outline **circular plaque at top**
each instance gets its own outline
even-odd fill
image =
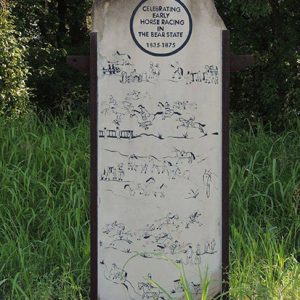
[[[133,12],[130,24],[131,34],[134,41],[141,50],[153,56],[170,56],[182,50],[188,43],[192,33],[192,19],[191,14],[185,5],[179,0],[142,0]]]

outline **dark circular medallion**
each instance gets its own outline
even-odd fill
[[[143,51],[150,55],[157,56],[170,56],[175,54],[184,48],[191,38],[193,25],[191,14],[185,5],[179,0],[142,0],[133,12],[130,22],[130,29],[132,37],[138,47]]]

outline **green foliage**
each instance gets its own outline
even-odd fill
[[[88,16],[92,1],[90,0],[59,0],[55,1],[51,0],[13,0],[10,2],[11,8],[11,13],[15,16],[17,28],[28,38],[29,54],[28,61],[31,68],[28,84],[32,91],[32,100],[43,114],[49,111],[55,114],[69,114],[73,111],[80,111],[83,115],[87,115],[88,111],[88,90],[89,88],[87,76],[80,73],[67,65],[66,60],[66,55],[79,54],[87,54],[89,50],[89,26]]]
[[[29,68],[25,61],[26,53],[27,55],[26,39],[22,38],[22,35],[16,30],[8,13],[4,11],[0,11],[0,87],[0,117],[12,117],[14,118],[19,117],[25,114],[29,111],[29,92],[26,83],[29,72]]]
[[[295,0],[284,0],[280,1],[270,0],[216,0],[217,7],[231,33],[232,51],[238,54],[256,54],[257,64],[249,70],[240,72],[232,76],[231,108],[235,112],[241,112],[249,118],[260,118],[264,121],[271,121],[279,130],[289,118],[296,113],[300,114],[300,56],[299,47],[300,33],[299,29],[300,21],[300,8]]]
[[[88,126],[87,121],[80,121],[76,129],[72,129],[63,121],[46,121],[42,123],[35,117],[29,117],[22,121],[11,120],[5,121],[0,119],[0,233],[0,299],[10,300],[88,299],[89,287],[89,202],[89,181],[89,149]]]
[[[243,113],[246,117],[255,120],[272,121],[279,130],[291,115],[300,114],[300,54],[299,50],[300,30],[300,7],[295,0],[215,0],[218,9],[231,33],[232,51],[238,54],[255,54],[257,58],[257,64],[248,70],[237,73],[232,76],[231,110],[235,112]],[[87,77],[76,71],[66,65],[66,56],[72,54],[87,54],[89,46],[89,28],[92,0],[10,0],[11,13],[15,16],[17,30],[29,39],[29,62],[31,69],[28,84],[32,91],[32,99],[42,111],[62,112],[66,109],[68,114],[75,109],[87,113],[88,89]]]
[[[31,100],[39,107],[39,111],[44,114],[50,112],[53,114],[61,114],[68,115],[74,111],[80,112],[85,117],[88,113],[88,77],[66,65],[67,49],[59,49],[49,44],[43,44],[43,45],[31,47],[31,56],[29,60],[32,68],[32,73],[29,79],[29,85],[35,93]]]
[[[300,125],[299,119],[293,130],[286,130],[279,135],[259,125],[252,126],[248,131],[237,132],[233,131],[231,135],[230,185],[231,207],[231,238],[230,242],[231,256],[231,267],[230,278],[232,299],[242,299],[241,294],[247,299],[300,299],[300,264],[296,261],[295,257],[299,256],[300,222],[299,214],[300,202],[300,145],[299,141]]]
[[[0,299],[14,300],[79,299],[89,299],[89,257],[90,253],[89,232],[89,123],[85,120],[79,120],[74,129],[64,120],[41,122],[35,116],[24,120],[0,120]],[[253,126],[241,132],[239,122],[232,122],[230,173],[231,226],[230,237],[230,299],[262,299],[267,300],[300,299],[300,265],[295,258],[300,255],[299,248],[300,221],[299,217],[300,197],[300,122],[291,130],[286,130],[279,135],[260,125]],[[184,282],[185,275],[180,271]]]

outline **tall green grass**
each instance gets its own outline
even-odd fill
[[[89,129],[88,121],[82,120],[74,127],[63,121],[51,120],[41,124],[35,117],[24,120],[14,121],[0,120],[0,299],[25,299],[36,300],[65,299],[88,299],[89,289]],[[300,267],[295,257],[300,256],[299,248],[300,244],[300,122],[291,129],[277,135],[259,125],[240,131],[236,129],[231,133],[230,189],[231,199],[231,237],[230,242],[231,260],[230,281],[231,285],[230,299],[295,300],[300,299]]]
[[[264,129],[260,124],[245,131],[231,133],[230,189],[231,201],[231,216],[230,220],[231,228],[230,250],[231,254],[231,267],[230,278],[232,299],[280,299],[289,300],[300,299],[300,268],[296,258],[300,253],[300,146],[300,122],[298,121],[295,127],[280,134]]]
[[[0,121],[0,299],[87,299],[89,288],[88,270],[89,266],[89,166],[89,148],[88,125],[85,121],[79,122],[77,128],[70,128],[66,123],[53,121],[42,124],[34,117],[28,120],[18,121]]]

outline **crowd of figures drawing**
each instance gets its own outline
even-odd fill
[[[112,76],[117,78],[121,84],[140,83],[144,82],[155,83],[160,79],[161,73],[160,65],[158,63],[150,62],[148,70],[139,71],[135,66],[130,55],[116,51],[109,60],[108,58],[102,68],[102,76]],[[199,83],[217,85],[219,84],[219,67],[212,65],[206,65],[200,70],[195,71],[193,70],[186,70],[177,60],[174,63],[169,65],[170,71],[170,78],[166,78],[166,80],[177,82],[181,81],[187,84]]]
[[[105,127],[99,131],[99,138],[106,138],[131,139],[147,136],[155,137],[159,139],[172,138],[186,139],[201,138],[211,135],[218,135],[218,132],[207,132],[206,125],[195,117],[195,113],[198,109],[198,104],[187,100],[176,100],[172,102],[167,100],[155,101],[147,94],[135,90],[132,92],[128,93],[124,100],[117,99],[111,94],[107,100],[102,102],[101,109],[101,114],[110,128]],[[140,129],[138,133],[134,133],[133,129],[128,130],[120,129],[135,123],[135,127]],[[151,103],[152,110],[145,105],[144,102]],[[170,128],[169,132],[164,132],[166,128]]]
[[[153,91],[157,83],[165,82],[169,86],[180,86],[192,90],[196,84],[201,84],[209,89],[219,84],[219,67],[212,65],[205,65],[201,67],[188,68],[176,61],[167,67],[155,62],[144,63],[145,68],[136,66],[129,54],[116,51],[110,59],[101,59],[101,75],[104,82],[117,88],[104,88],[99,108],[99,132],[101,159],[98,168],[99,189],[101,193],[99,204],[105,203],[105,207],[112,207],[110,212],[99,225],[99,261],[102,273],[109,285],[113,283],[124,290],[128,297],[123,298],[134,300],[147,299],[167,300],[166,296],[150,282],[157,276],[152,268],[138,279],[138,275],[126,266],[133,256],[141,262],[150,264],[160,256],[164,256],[184,266],[189,270],[206,266],[205,258],[213,260],[220,250],[219,239],[216,233],[208,234],[208,219],[211,215],[211,210],[207,213],[206,208],[212,209],[215,194],[219,193],[219,180],[215,166],[210,157],[210,151],[216,151],[219,138],[219,128],[214,127],[216,122],[204,114],[205,107],[191,91],[185,97],[174,92],[170,95],[159,91]],[[183,290],[179,279],[174,273],[174,278],[170,278],[168,291],[176,300],[182,296]],[[130,207],[137,207],[146,218],[133,223]],[[201,295],[202,289],[200,282],[194,279],[190,284],[194,294]],[[117,207],[126,207],[126,212],[119,220],[120,213],[113,210]],[[156,212],[147,214],[143,206]],[[201,232],[206,233],[198,238]]]
[[[203,225],[201,219],[202,215],[198,210],[182,218],[177,214],[170,212],[164,217],[156,220],[151,224],[146,224],[143,228],[132,230],[122,223],[115,221],[102,228],[102,233],[105,238],[105,242],[100,241],[100,246],[106,250],[118,251],[133,256],[137,256],[143,259],[153,259],[157,258],[156,252],[167,256],[175,262],[186,266],[199,265],[203,256],[208,255],[213,255],[217,253],[216,249],[217,245],[215,239],[208,240],[202,245],[199,243],[187,243],[179,241],[176,237],[180,234],[184,235],[184,231],[188,230],[194,227],[200,227]],[[116,284],[124,286],[132,299],[136,299],[130,294],[134,293],[139,295],[144,299],[153,299],[153,292],[159,293],[155,295],[162,297],[154,299],[165,299],[162,294],[151,285],[147,280],[144,282],[138,282],[136,286],[130,280],[125,266],[122,268],[115,263],[108,265],[105,259],[101,259],[101,265],[103,266],[106,279],[111,281]],[[180,281],[181,280],[177,279],[173,282],[174,286],[170,293],[175,294],[183,291]],[[201,294],[201,288],[200,284],[191,283],[196,294]],[[147,241],[147,249],[145,252],[145,241]],[[152,275],[148,273],[148,278],[151,279]]]
[[[140,104],[136,104],[129,100],[131,98],[126,97],[125,101],[118,101],[111,95],[108,100],[103,103],[103,110],[100,112],[105,116],[112,116],[112,120],[114,124],[120,126],[125,118],[131,118],[135,119],[140,127],[148,130],[153,124],[158,119],[162,120],[166,120],[170,118],[177,117],[179,122],[177,129],[182,126],[183,122],[188,121],[182,117],[178,117],[184,115],[183,111],[192,110],[197,110],[197,104],[193,103],[189,103],[189,101],[177,101],[173,104],[171,104],[167,101],[159,102],[157,104],[157,110],[154,112],[150,112],[148,108]],[[197,127],[203,134],[205,125],[198,123]],[[190,120],[195,122],[195,117],[191,117]],[[135,90],[131,95],[139,94]]]
[[[107,266],[103,260],[101,263],[105,270],[105,278],[115,284],[122,286],[128,295],[129,299],[135,300],[138,295],[139,299],[146,299],[165,300],[169,299],[162,290],[151,282],[155,282],[155,279],[150,272],[145,277],[143,281],[139,281],[136,285],[131,281],[128,272],[122,267],[114,263],[110,266]],[[180,296],[184,291],[180,278],[173,280],[172,285],[173,283],[170,293],[173,297]],[[191,292],[198,296],[202,294],[202,289],[200,283],[191,282]]]
[[[195,178],[192,174],[203,172],[201,189],[206,198],[210,198],[211,187],[213,183],[213,171],[206,169],[201,170],[201,166],[207,159],[207,157],[199,155],[187,150],[174,148],[172,153],[169,156],[159,157],[152,155],[145,156],[132,153],[132,154],[121,153],[118,151],[107,149],[104,151],[111,154],[115,163],[107,166],[101,171],[100,180],[104,185],[104,190],[113,194],[116,196],[128,199],[153,198],[165,198],[168,191],[168,186],[172,186],[172,180],[176,186],[178,179],[185,183],[186,195],[184,199],[200,199],[199,177]],[[108,188],[104,183],[114,182],[113,189]]]
[[[152,224],[148,224],[140,229],[130,230],[122,223],[115,221],[105,226],[102,230],[102,232],[105,236],[105,245],[101,241],[101,245],[108,249],[114,249],[126,253],[138,254],[144,258],[152,258],[156,252],[162,253],[169,256],[177,262],[186,265],[198,265],[201,261],[201,256],[206,255],[212,255],[216,253],[216,243],[215,239],[208,241],[203,245],[198,244],[180,242],[175,238],[180,234],[184,235],[184,231],[191,229],[193,227],[200,227],[203,225],[201,220],[202,216],[201,211],[196,211],[181,219],[179,215],[171,212],[161,219],[155,220]],[[145,252],[145,241],[147,241],[147,249]],[[149,246],[150,242],[152,244],[151,249]]]

